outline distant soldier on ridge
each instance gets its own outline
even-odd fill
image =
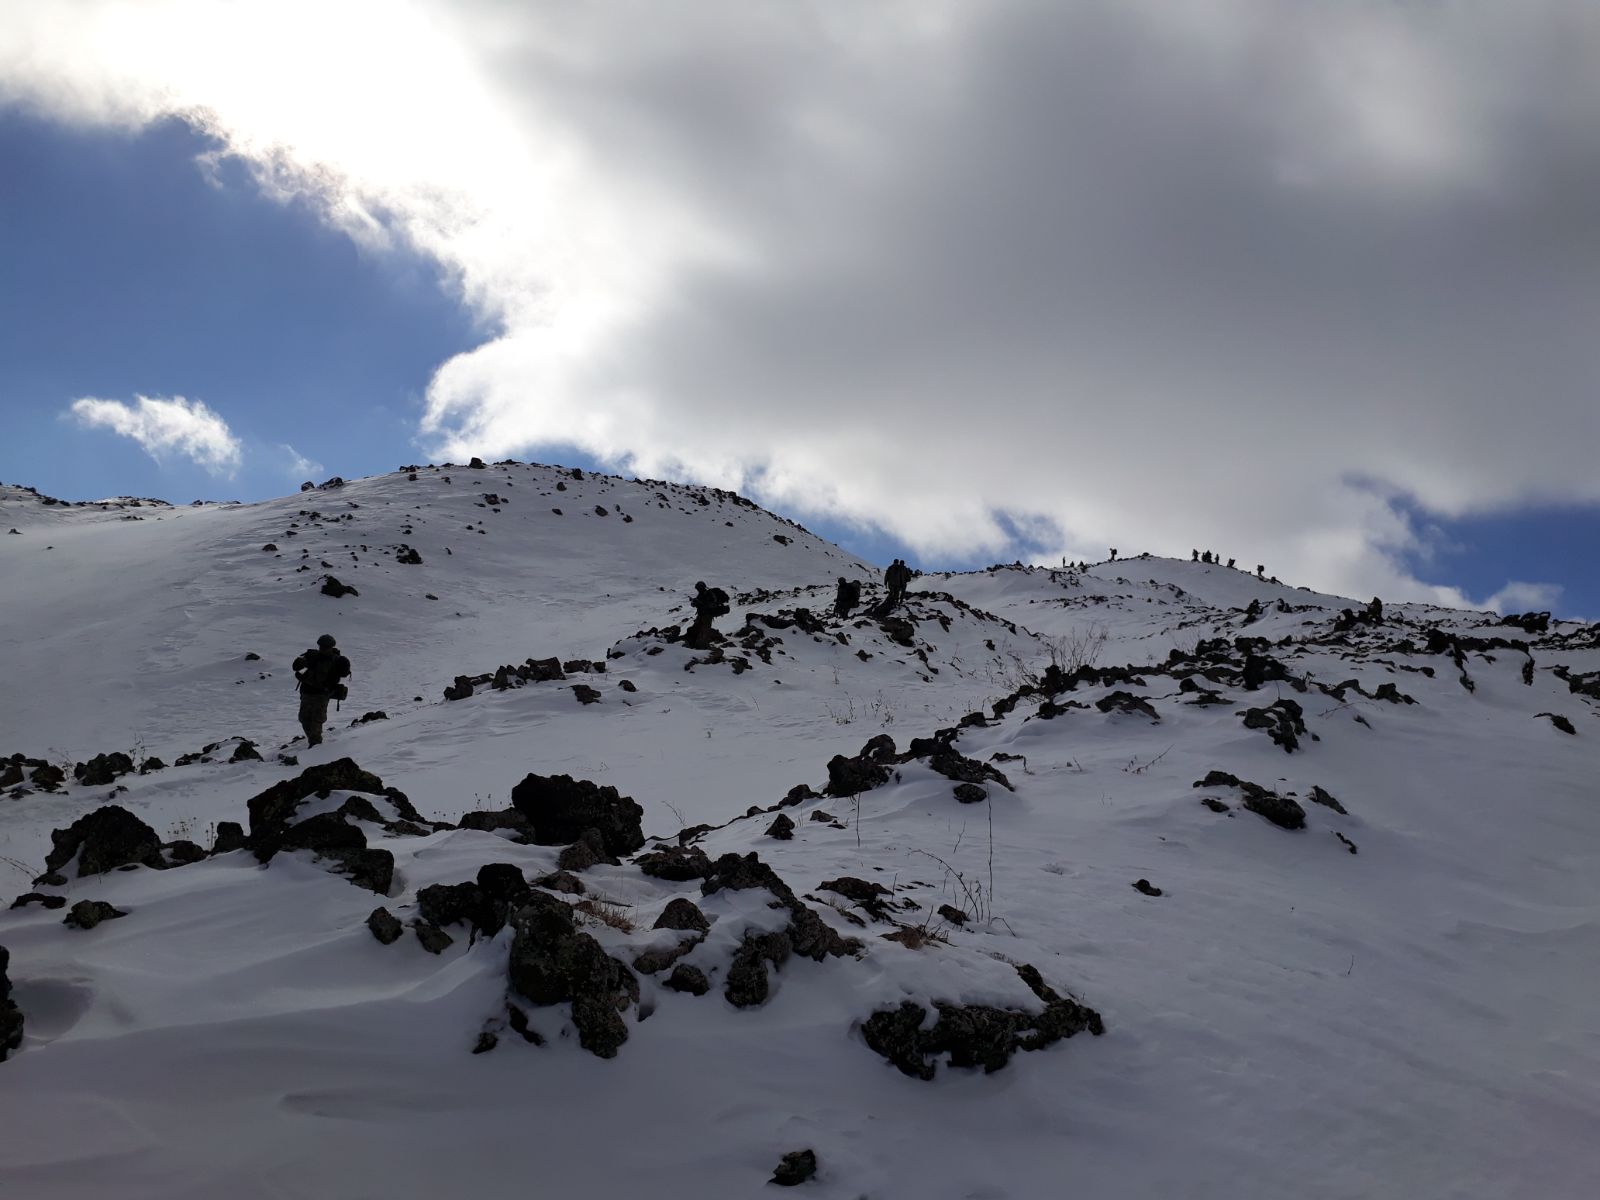
[[[913,577],[910,570],[904,560],[896,558],[884,572],[884,581],[887,593],[882,610],[885,614],[890,613],[903,602],[906,588]]]
[[[695,593],[690,602],[696,613],[695,619],[684,638],[685,644],[694,649],[708,649],[715,633],[713,622],[715,618],[726,614],[730,611],[728,594],[721,588],[709,588],[702,580],[695,583]]]
[[[318,638],[316,648],[307,650],[293,661],[293,668],[300,696],[299,720],[310,747],[322,744],[322,734],[327,715],[329,701],[345,699],[349,689],[340,681],[351,675],[351,666],[348,659],[337,650],[336,641],[332,635],[324,634]]]

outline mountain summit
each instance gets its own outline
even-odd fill
[[[17,1196],[753,1196],[772,1180],[832,1197],[1581,1195],[1599,1170],[1600,1066],[1589,1002],[1600,982],[1600,823],[1594,811],[1600,628],[1531,613],[1508,617],[1320,595],[1218,565],[1139,556],[1080,568],[1011,567],[919,577],[890,612],[877,569],[729,492],[515,463],[409,467],[253,505],[51,504],[22,488],[1,493],[0,575],[6,580],[0,822],[17,904],[0,918],[0,1186]],[[291,660],[329,632],[355,669],[321,747],[298,738]],[[696,580],[729,593],[708,649],[686,644]],[[862,608],[833,616],[837,578],[863,582]]]

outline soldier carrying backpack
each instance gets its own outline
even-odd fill
[[[306,651],[294,660],[293,667],[300,695],[299,718],[309,746],[321,745],[323,727],[326,721],[329,700],[339,701],[347,697],[348,689],[341,681],[352,673],[348,658],[338,652],[334,636],[324,634],[318,638],[317,647]]]

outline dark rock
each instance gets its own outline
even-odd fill
[[[936,911],[937,915],[949,923],[955,925],[964,925],[968,919],[966,913],[948,904],[941,904]]]
[[[1310,790],[1308,797],[1310,801],[1329,808],[1342,815],[1348,815],[1347,811],[1341,803],[1323,788],[1313,785]]]
[[[970,783],[957,784],[953,791],[955,798],[961,803],[965,804],[981,802],[987,798],[987,793],[985,789],[978,785]]]
[[[673,969],[670,975],[664,982],[664,986],[673,990],[699,996],[705,995],[709,991],[710,985],[704,973],[700,968],[688,964],[678,963]]]
[[[93,928],[103,921],[124,917],[126,913],[103,901],[93,900],[83,900],[74,904],[63,922],[67,927],[88,930]]]
[[[794,1186],[804,1183],[815,1175],[817,1168],[817,1160],[814,1152],[811,1148],[787,1153],[782,1158],[772,1177],[771,1182],[780,1186]]]
[[[1163,890],[1153,885],[1146,879],[1141,878],[1133,883],[1132,886],[1146,896],[1159,897],[1163,895]]]
[[[836,879],[824,881],[818,885],[818,889],[834,892],[863,905],[879,904],[879,898],[892,895],[889,889],[879,884],[854,877],[841,877]]]
[[[1537,713],[1535,717],[1545,717],[1549,719],[1553,727],[1560,731],[1569,735],[1576,735],[1576,730],[1570,719],[1563,715],[1548,712]]]
[[[644,838],[641,827],[642,809],[632,798],[620,795],[615,788],[573,779],[565,774],[547,777],[529,773],[512,791],[512,805],[532,822],[534,843],[548,845],[570,844],[591,829],[598,831],[607,855],[614,856],[633,853],[644,845]]]
[[[12,909],[21,908],[37,903],[47,910],[58,909],[66,905],[66,897],[35,892],[31,892],[17,896],[10,906]]]
[[[630,693],[637,693],[637,686],[630,680],[624,679],[619,682],[619,687],[624,691]]]
[[[725,986],[725,997],[736,1007],[753,1007],[764,1003],[768,997],[769,991],[766,963],[779,967],[788,960],[793,952],[793,946],[787,933],[780,931],[764,934],[747,933],[728,969]]]
[[[334,860],[338,865],[338,873],[343,874],[355,885],[382,895],[387,895],[393,887],[394,861],[392,852],[382,849],[358,848],[328,852],[323,856]]]
[[[336,577],[330,574],[324,577],[324,581],[320,590],[321,594],[337,598],[341,598],[347,595],[354,596],[359,596],[358,590],[345,584]]]
[[[387,712],[382,710],[368,711],[351,722],[351,727],[359,726],[375,722],[389,719]]]
[[[634,863],[646,875],[671,882],[684,882],[697,879],[705,879],[712,872],[712,864],[705,852],[697,847],[665,846],[635,858]]]
[[[1201,802],[1210,810],[1217,813],[1224,813],[1230,811],[1230,806],[1219,799],[1212,797],[1203,797]]]
[[[226,853],[245,848],[246,842],[243,828],[239,823],[231,821],[222,821],[217,823],[214,843],[211,851],[213,855]]]
[[[25,1023],[24,1016],[12,997],[12,983],[9,978],[10,953],[6,947],[0,945],[0,1062],[5,1061],[9,1054],[21,1046]]]
[[[586,684],[571,685],[571,690],[581,704],[586,705],[601,702],[601,692]]]
[[[236,746],[228,761],[233,764],[242,761],[263,761],[262,756],[259,752],[255,743],[247,739],[241,739]]]
[[[514,933],[508,964],[508,976],[513,989],[539,1006],[569,1001],[581,1045],[602,1058],[613,1057],[629,1035],[620,1014],[639,999],[638,981],[623,963],[607,955],[593,936],[576,929],[572,911],[566,904],[540,892],[532,892],[528,901],[512,918]]]
[[[131,773],[135,770],[135,765],[127,754],[119,752],[99,754],[87,762],[76,764],[73,772],[75,780],[80,784],[86,786],[103,786],[111,784],[119,776]]]
[[[1335,835],[1344,846],[1346,847],[1350,854],[1354,855],[1358,853],[1358,847],[1354,842],[1341,832],[1334,831]]]
[[[464,814],[460,820],[458,828],[489,832],[504,829],[512,830],[517,836],[510,840],[527,843],[532,841],[533,826],[527,817],[513,809],[475,811]]]
[[[1265,708],[1250,708],[1242,715],[1245,728],[1266,730],[1274,743],[1280,745],[1288,754],[1299,748],[1298,735],[1305,735],[1306,729],[1301,706],[1292,699],[1280,698]]]
[[[207,852],[197,844],[187,839],[178,839],[163,845],[165,860],[169,866],[187,865],[204,860],[207,856]]]
[[[1111,693],[1095,702],[1095,707],[1104,714],[1114,711],[1127,714],[1142,714],[1154,721],[1160,721],[1160,716],[1149,702],[1143,698],[1128,692],[1119,690]]]
[[[588,830],[586,835],[563,849],[558,857],[558,870],[580,874],[594,866],[608,861],[596,831]]]
[[[888,782],[891,775],[891,768],[863,755],[852,757],[836,755],[827,763],[828,779],[827,794],[835,797],[852,796],[871,790]]]
[[[809,799],[817,798],[817,794],[806,784],[799,784],[789,790],[778,804],[781,809],[795,806]]]
[[[455,701],[470,697],[474,690],[474,684],[469,676],[457,675],[452,685],[446,687],[443,692],[444,699],[448,701]]]
[[[583,895],[586,891],[585,885],[574,875],[565,871],[556,871],[535,881],[534,886],[547,889],[558,893],[572,895]]]
[[[633,959],[633,968],[642,974],[656,974],[675,964],[677,960],[692,951],[703,940],[698,936],[692,936],[668,946],[648,948]]]
[[[402,937],[403,927],[400,921],[384,907],[380,906],[372,911],[366,921],[367,926],[374,936],[381,944],[390,945]]]
[[[1242,674],[1242,684],[1246,690],[1258,690],[1265,682],[1289,679],[1289,673],[1281,662],[1268,656],[1252,653],[1247,655]]]
[[[1305,824],[1305,811],[1295,800],[1263,789],[1248,793],[1243,802],[1243,807],[1262,816],[1274,824],[1289,830],[1302,829]]]
[[[419,920],[413,926],[415,934],[425,950],[435,955],[440,954],[455,941],[451,936],[435,925]]]
[[[45,762],[38,762],[33,768],[29,777],[31,782],[40,789],[48,792],[57,790],[65,781],[65,771],[56,765]]]
[[[781,840],[792,840],[795,828],[795,822],[785,814],[779,813],[766,831],[766,836]]]
[[[145,775],[155,771],[165,769],[166,765],[164,761],[158,757],[154,756],[150,756],[141,763],[138,769],[140,775]]]
[[[652,928],[657,929],[682,930],[702,932],[709,930],[709,922],[702,911],[692,901],[682,897],[676,897],[670,901],[655,922]]]
[[[1042,1014],[979,1005],[958,1006],[936,1001],[932,1004],[939,1016],[930,1029],[922,1029],[928,1014],[924,1007],[908,999],[894,1009],[877,1012],[863,1023],[862,1032],[867,1045],[909,1076],[930,1081],[935,1076],[938,1055],[948,1054],[950,1065],[962,1067],[982,1066],[986,1073],[1001,1069],[1015,1051],[1040,1049],[1085,1030],[1099,1036],[1105,1029],[1097,1012],[1059,995],[1044,984],[1036,969],[1025,964],[1017,967],[1018,973],[1046,1006]]]
[[[77,856],[79,877],[101,873],[130,864],[140,864],[159,869],[165,865],[158,838],[153,829],[122,806],[107,805],[81,817],[66,829],[51,831],[52,846],[45,863],[47,875],[57,873]]]

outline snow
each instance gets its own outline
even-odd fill
[[[1017,567],[913,582],[915,649],[858,615],[817,635],[765,629],[783,642],[742,672],[637,632],[684,621],[696,578],[746,595],[718,625],[735,631],[745,614],[831,607],[833,578],[877,571],[761,509],[693,490],[551,467],[421,468],[256,505],[132,510],[47,506],[14,488],[0,494],[0,747],[68,764],[105,750],[170,762],[219,739],[249,737],[266,762],[213,760],[124,777],[114,798],[168,838],[208,844],[271,783],[346,755],[402,790],[427,818],[508,805],[511,788],[529,771],[617,786],[641,804],[646,834],[671,838],[685,824],[719,825],[698,841],[710,855],[755,851],[840,933],[863,938],[860,958],[790,959],[760,1008],[735,1009],[718,977],[746,930],[778,928],[785,916],[762,889],[701,895],[622,865],[582,874],[589,891],[619,904],[635,931],[588,926],[606,949],[627,960],[676,936],[650,929],[668,899],[686,895],[714,919],[711,932],[684,960],[712,976],[712,992],[678,995],[641,975],[628,1040],[614,1060],[579,1049],[565,1005],[527,1009],[542,1047],[509,1035],[483,1055],[472,1044],[504,1009],[509,932],[455,943],[434,957],[410,933],[383,947],[364,926],[377,904],[408,920],[419,889],[469,879],[484,862],[513,862],[532,880],[554,869],[559,847],[518,845],[495,833],[365,831],[396,858],[396,885],[386,898],[351,885],[305,851],[281,854],[264,867],[244,850],[163,872],[140,868],[38,889],[114,903],[127,917],[78,932],[38,905],[0,913],[25,1045],[0,1067],[0,1194],[217,1197],[758,1195],[781,1155],[816,1149],[819,1176],[799,1194],[833,1197],[1590,1196],[1600,1169],[1600,824],[1593,705],[1551,669],[1600,670],[1592,631],[1562,622],[1545,639],[1486,617],[1405,605],[1386,638],[1426,627],[1532,642],[1532,684],[1520,650],[1468,651],[1469,692],[1449,656],[1400,653],[1370,632],[1328,637],[1339,610],[1365,603],[1168,559],[1121,559],[1080,572]],[[832,756],[887,731],[902,747],[994,704],[1056,655],[1098,644],[1098,665],[1153,666],[1205,639],[1260,635],[1293,673],[1325,685],[1395,683],[1415,704],[1210,683],[1228,702],[1214,707],[1179,692],[1176,679],[1083,685],[1056,698],[1088,705],[1042,720],[1031,696],[1002,718],[961,730],[959,753],[1002,769],[1015,789],[958,805],[925,758],[899,765],[897,779],[857,797],[807,799],[785,810],[797,827],[789,841],[764,837],[774,805],[797,783],[822,790]],[[1008,963],[1027,962],[1105,1018],[1103,1037],[1080,1034],[988,1074],[942,1066],[932,1083],[904,1077],[863,1043],[860,1022],[901,1000],[1040,1006]],[[916,923],[980,886],[990,919],[912,950],[822,904],[841,874],[883,883]],[[106,802],[116,788],[73,786],[0,801],[0,866],[20,893],[41,868],[51,831]],[[298,731],[288,661],[326,629],[356,666],[326,745],[289,744]],[[446,702],[449,681],[531,657],[607,659],[604,671]],[[1193,787],[1218,769],[1301,799],[1306,829],[1281,830],[1242,808],[1232,787]],[[1288,755],[1238,714],[1284,696],[1304,707],[1308,736]],[[1131,690],[1161,719],[1098,711],[1093,702]],[[317,592],[328,570],[361,590],[338,601]],[[1313,784],[1338,797],[1347,816],[1306,800]],[[589,683],[600,703],[579,705],[572,683]],[[395,562],[395,547],[415,547],[420,567]]]

